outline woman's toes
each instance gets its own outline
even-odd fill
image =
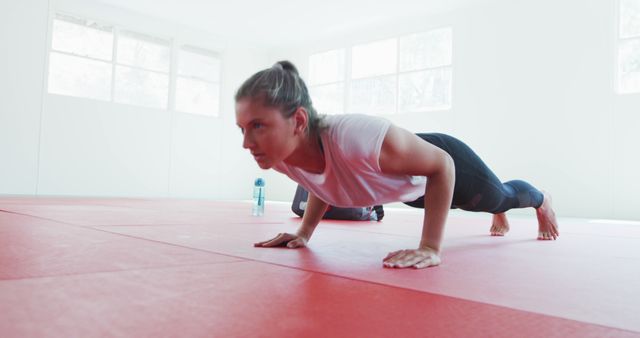
[[[507,227],[496,225],[492,225],[491,229],[490,230],[491,236],[504,236],[508,229]]]
[[[555,240],[556,238],[556,236],[550,232],[539,232],[537,240]]]

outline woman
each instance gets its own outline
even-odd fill
[[[272,168],[287,175],[309,191],[308,203],[299,230],[294,234],[282,233],[267,241],[256,243],[257,247],[285,246],[289,248],[300,248],[307,244],[328,206],[359,207],[398,201],[425,209],[422,234],[418,248],[392,252],[383,259],[383,267],[402,268],[407,267],[422,268],[439,265],[444,226],[450,208],[493,213],[492,235],[503,236],[510,228],[504,212],[511,208],[535,207],[539,225],[538,239],[549,240],[559,237],[558,227],[549,196],[539,191],[524,181],[501,182],[472,150],[458,139],[442,134],[414,134],[393,125],[385,119],[363,115],[342,115],[319,117],[313,106],[306,86],[294,65],[287,61],[280,61],[270,68],[256,73],[239,88],[236,94],[236,121],[243,134],[243,147],[249,150],[262,170]]]

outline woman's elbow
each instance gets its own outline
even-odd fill
[[[432,160],[434,165],[431,166],[431,170],[425,175],[428,179],[433,180],[438,180],[444,183],[444,182],[454,184],[455,182],[455,164],[453,158],[449,154],[442,150],[437,157],[433,157]]]
[[[453,159],[448,153],[444,152],[443,156],[442,165],[442,170],[443,176],[447,178],[448,181],[451,181],[452,185],[455,181],[455,163]]]

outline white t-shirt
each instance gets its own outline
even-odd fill
[[[426,176],[396,175],[382,174],[379,164],[379,157],[384,138],[391,124],[388,120],[382,118],[356,114],[347,115],[333,115],[325,117],[325,122],[328,127],[320,133],[326,163],[324,172],[320,174],[314,174],[281,162],[272,168],[286,175],[325,202],[338,207],[362,207],[393,202],[411,202],[425,194]]]

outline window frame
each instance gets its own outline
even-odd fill
[[[200,46],[196,43],[186,43],[176,37],[171,37],[161,34],[153,33],[119,24],[112,23],[107,20],[97,20],[88,16],[58,10],[50,12],[48,26],[47,46],[45,62],[45,71],[44,78],[45,94],[63,96],[78,99],[93,100],[137,107],[145,109],[154,109],[213,118],[220,118],[221,105],[223,56],[223,51],[219,48],[209,48]],[[214,114],[202,114],[176,109],[176,96],[177,90],[176,85],[178,77],[178,59],[179,51],[186,46],[192,49],[196,49],[217,56],[219,63],[219,81],[215,83],[218,87],[217,95],[219,99]],[[51,53],[56,53],[89,60],[102,62],[111,66],[110,98],[105,100],[86,96],[53,93],[49,91],[49,83],[51,75]],[[59,50],[53,48],[54,30],[55,19],[77,24],[81,22],[94,22],[103,27],[112,27],[113,40],[110,60],[106,60]],[[168,90],[165,104],[161,107],[152,107],[144,105],[120,102],[115,100],[116,86],[116,67],[124,67],[134,70],[164,75],[168,76]],[[144,67],[130,65],[118,62],[117,57],[119,37],[122,32],[126,32],[153,40],[164,42],[169,49],[169,63],[167,72],[157,70]],[[205,79],[198,79],[207,82]]]

